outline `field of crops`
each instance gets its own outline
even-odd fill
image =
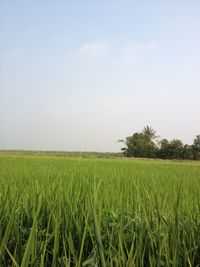
[[[52,267],[63,266],[111,266],[115,267],[122,266],[138,267],[145,266],[200,266],[200,163],[144,160],[96,159],[87,159],[66,157],[42,156],[18,156],[1,154],[0,159],[0,266],[4,267],[15,266],[25,267],[30,266]]]

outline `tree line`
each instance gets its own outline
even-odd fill
[[[131,136],[126,137],[125,140],[119,140],[120,143],[121,141],[124,145],[121,150],[122,150],[124,156],[129,157],[153,158],[168,159],[179,159],[200,160],[200,135],[197,135],[194,140],[192,145],[184,144],[181,140],[177,139],[170,140],[170,141],[166,139],[162,139],[158,141],[159,137],[154,129],[147,125],[141,132],[136,132]]]

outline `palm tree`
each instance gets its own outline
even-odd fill
[[[142,133],[146,136],[151,140],[155,139],[159,136],[156,135],[156,131],[150,126],[146,125],[148,126],[145,126],[142,132]]]

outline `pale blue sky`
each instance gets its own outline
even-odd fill
[[[151,125],[162,136],[170,139],[179,138],[190,144],[195,136],[200,133],[200,0],[139,1],[113,0],[108,1],[86,0],[36,0],[32,1],[8,0],[0,0],[0,149],[78,150],[93,151],[120,151],[120,145],[116,141],[140,130],[147,124]]]

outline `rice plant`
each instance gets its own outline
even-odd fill
[[[155,266],[200,266],[200,163],[144,160],[138,161],[114,159],[89,159],[64,157],[24,156],[0,155],[0,266],[23,266],[53,267],[62,266],[91,266],[124,266],[128,267]]]

